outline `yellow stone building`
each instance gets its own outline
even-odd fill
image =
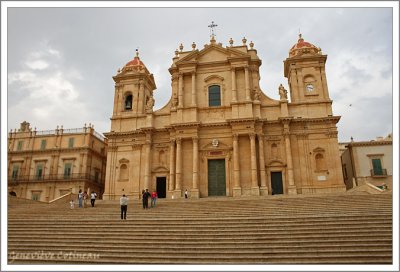
[[[111,122],[111,131],[105,134],[109,141],[104,199],[116,199],[123,193],[138,198],[142,189],[157,190],[160,197],[181,198],[186,190],[192,198],[215,196],[231,196],[235,197],[253,195],[326,193],[345,190],[338,145],[336,125],[340,118],[332,114],[332,101],[329,96],[325,67],[327,56],[322,54],[321,49],[305,41],[300,35],[298,41],[289,51],[289,56],[284,62],[284,75],[288,79],[289,95],[282,85],[277,88],[281,100],[272,99],[264,94],[259,86],[260,76],[259,69],[261,62],[252,41],[248,46],[245,37],[240,45],[234,45],[232,38],[226,48],[216,41],[212,34],[210,42],[199,50],[194,42],[189,50],[184,52],[182,44],[175,54],[170,68],[172,93],[170,101],[159,110],[153,111],[154,102],[153,93],[156,89],[155,79],[137,55],[113,76],[115,83],[114,107]]]
[[[378,137],[374,140],[368,141],[353,141],[346,143],[342,143],[345,145],[345,149],[341,155],[341,159],[345,184],[347,189],[354,188],[368,183],[376,186],[380,186],[384,184],[390,189],[392,189],[393,169],[393,157],[392,134],[389,134],[386,138]]]
[[[80,189],[85,190],[89,192],[94,191],[99,195],[103,194],[105,180],[107,145],[106,139],[95,131],[91,125],[82,128],[70,129],[57,128],[56,130],[40,131],[32,130],[29,123],[23,121],[19,130],[10,131],[8,139],[8,189],[9,193],[24,198],[47,202],[55,199],[70,192],[74,193],[78,193]]]

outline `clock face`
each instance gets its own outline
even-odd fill
[[[307,86],[306,84],[306,88],[308,92],[312,92],[314,90],[314,86],[312,84],[308,84]]]

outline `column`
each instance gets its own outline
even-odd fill
[[[139,86],[138,97],[138,113],[143,113],[144,111],[144,101],[145,99],[144,94],[145,96],[144,89],[144,85],[143,80],[140,80]]]
[[[179,73],[178,90],[178,107],[181,108],[183,107],[183,74],[181,73]]]
[[[241,196],[240,177],[239,158],[239,151],[238,136],[239,135],[235,134],[233,136],[233,161],[234,181],[233,196]]]
[[[182,142],[181,138],[177,138],[176,141],[177,146],[176,153],[176,182],[175,187],[176,197],[181,197],[180,191],[181,193],[182,174],[182,147],[181,142]]]
[[[293,168],[293,164],[291,150],[290,137],[288,124],[284,124],[284,131],[286,159],[287,161],[288,181],[289,185],[288,192],[290,194],[297,194],[297,191],[294,182]]]
[[[264,149],[263,142],[263,134],[258,134],[259,150],[259,155],[260,169],[259,171],[260,175],[261,187],[260,189],[261,195],[268,195],[268,190],[266,178],[265,167]]]
[[[192,106],[197,106],[196,91],[196,74],[193,70],[192,75]]]
[[[151,138],[150,134],[148,134],[146,135],[145,152],[145,169],[144,186],[145,188],[143,189],[152,189],[150,188],[151,170]]]
[[[256,153],[255,138],[255,134],[251,133],[252,134],[249,134],[250,139],[251,159],[251,174],[252,190],[252,194],[255,195],[259,195],[259,189],[257,177],[257,168]]]
[[[174,191],[175,185],[175,141],[173,138],[170,143],[170,172],[169,187],[169,191]]]
[[[236,83],[236,79],[235,68],[231,68],[231,72],[232,80],[231,78],[232,84],[232,102],[237,102],[237,94]]]
[[[198,182],[199,176],[198,172],[199,168],[199,158],[198,141],[198,137],[194,137],[192,138],[193,144],[193,183],[191,193],[191,197],[194,198],[199,198]]]
[[[245,69],[245,88],[246,96],[246,100],[249,101],[251,100],[250,89],[249,75],[248,66],[245,66],[244,71]]]

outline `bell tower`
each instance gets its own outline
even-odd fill
[[[290,49],[288,58],[284,62],[284,75],[288,80],[291,102],[293,103],[300,102],[331,102],[329,95],[325,71],[325,66],[327,55],[322,55],[321,49],[308,42],[304,41],[301,34],[299,34],[298,42]]]
[[[114,104],[112,120],[112,130],[116,131],[120,131],[119,126],[114,126],[113,123],[117,123],[123,119],[131,117],[137,118],[146,116],[147,113],[152,113],[154,104],[153,92],[156,88],[156,86],[153,75],[148,70],[144,64],[140,59],[138,50],[136,50],[136,54],[133,60],[129,61],[122,69],[118,69],[117,76],[116,74],[113,78],[115,82],[115,89]]]

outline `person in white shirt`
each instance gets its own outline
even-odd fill
[[[97,198],[97,194],[93,191],[92,190],[91,197],[91,206],[94,207],[96,196]]]
[[[124,219],[126,220],[126,216],[127,210],[128,200],[129,200],[124,193],[123,195],[120,199],[121,211],[121,220]]]

